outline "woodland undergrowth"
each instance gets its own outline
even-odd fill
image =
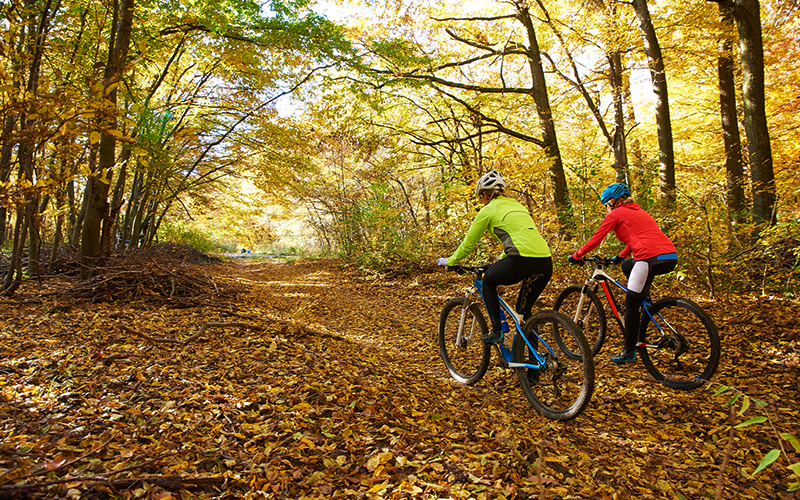
[[[775,428],[754,424],[731,433],[731,414],[714,386],[686,393],[657,386],[640,364],[620,368],[606,361],[621,339],[614,337],[597,358],[597,389],[588,410],[567,424],[543,421],[526,401],[512,373],[493,366],[482,381],[468,389],[448,378],[438,355],[435,333],[439,310],[447,298],[464,290],[464,279],[434,270],[394,276],[367,275],[337,260],[285,261],[250,258],[200,264],[184,258],[169,264],[154,258],[135,280],[120,267],[110,268],[96,298],[68,276],[26,281],[13,298],[0,298],[0,498],[544,498],[548,499],[663,498],[714,498],[721,483],[723,498],[789,499],[792,475],[783,456],[752,477],[763,456],[778,445],[777,431],[798,434],[798,302],[787,297],[709,293],[667,279],[656,295],[680,291],[702,304],[714,317],[723,339],[723,360],[714,380],[767,404],[734,416],[734,424],[768,411]],[[558,271],[538,305],[549,307],[560,288],[583,277],[583,270]],[[791,464],[800,461],[798,452],[790,447],[786,453]]]

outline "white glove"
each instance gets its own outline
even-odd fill
[[[446,258],[438,258],[437,261],[437,265],[446,267],[448,264],[448,259]]]

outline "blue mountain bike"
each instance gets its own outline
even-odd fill
[[[478,267],[451,266],[446,269],[462,274],[474,275],[474,284],[464,295],[448,299],[440,315],[438,341],[441,356],[448,371],[455,380],[467,385],[476,384],[485,374],[490,363],[492,348],[497,352],[500,366],[515,370],[525,396],[538,413],[549,419],[563,421],[574,419],[589,405],[594,388],[594,361],[589,344],[579,327],[565,315],[553,310],[541,310],[523,323],[522,318],[500,297],[504,336],[504,341],[497,344],[485,344],[480,338],[488,332],[483,295],[483,276],[489,264]]]

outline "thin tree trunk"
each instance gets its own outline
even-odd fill
[[[617,182],[629,184],[628,171],[628,159],[626,143],[625,126],[625,118],[623,102],[623,96],[624,92],[623,83],[623,75],[622,58],[619,51],[615,51],[608,56],[609,64],[609,78],[613,95],[615,127],[613,137],[613,149],[615,161],[614,167],[616,172]]]
[[[53,274],[55,271],[55,264],[58,256],[58,252],[63,236],[63,228],[66,217],[66,205],[67,191],[66,186],[62,186],[58,188],[56,196],[56,208],[57,214],[52,246],[48,268],[48,274]],[[65,170],[65,162],[62,162],[62,169]]]
[[[14,234],[12,254],[10,265],[3,284],[3,296],[12,296],[21,283],[23,274],[22,267],[22,258],[23,252],[26,242],[26,236],[28,228],[27,218],[25,216],[23,207],[17,208],[17,214]]]
[[[744,193],[744,159],[738,122],[732,41],[726,34],[732,31],[734,24],[730,10],[720,5],[720,16],[723,26],[731,29],[723,29],[723,39],[720,43],[720,55],[718,59],[718,66],[720,101],[720,110],[725,152],[725,159],[727,186],[726,197],[729,213],[729,220],[737,224],[744,224],[747,209]]]
[[[137,208],[135,211],[134,220],[127,245],[127,249],[130,250],[138,247],[144,222],[145,208],[149,200],[149,196],[150,190],[145,187],[145,191],[141,198],[141,200],[137,201]]]
[[[73,224],[72,234],[70,240],[71,245],[75,248],[79,247],[80,236],[82,232],[83,222],[86,216],[88,197],[87,198],[88,187],[88,183],[84,190],[81,200],[81,207]]]
[[[537,110],[544,146],[544,151],[551,164],[549,169],[553,190],[554,201],[562,229],[568,230],[572,221],[572,211],[567,182],[556,134],[538,42],[527,3],[519,0],[515,2],[519,19],[525,27],[528,40],[527,54],[532,80],[531,93]]]
[[[109,106],[107,113],[100,123],[103,133],[100,142],[97,170],[88,178],[86,197],[86,213],[83,225],[81,241],[81,279],[88,279],[92,274],[92,270],[96,260],[102,253],[101,225],[109,213],[108,193],[116,157],[116,137],[104,131],[116,129],[116,109],[117,89],[116,85],[121,79],[130,43],[134,9],[134,0],[122,0],[119,4],[115,4],[115,20],[120,19],[113,26],[108,60],[103,80],[104,90]]]
[[[40,258],[41,236],[39,231],[41,224],[41,216],[38,210],[38,197],[36,197],[26,205],[25,213],[28,220],[28,259],[27,272],[30,277],[41,277],[40,262]]]
[[[125,201],[123,197],[129,163],[131,156],[131,148],[126,146],[123,150],[120,160],[121,168],[112,197],[111,204],[111,212],[104,224],[103,236],[101,245],[103,249],[102,253],[107,256],[109,255],[112,247],[116,247],[117,243],[116,233],[115,229],[118,228],[119,220],[118,216]]]
[[[423,206],[425,213],[425,229],[430,229],[431,223],[430,202],[428,193],[427,188],[427,184],[423,178],[422,183],[422,198]]]
[[[631,165],[634,173],[633,178],[630,179],[631,185],[635,192],[639,192],[642,187],[643,179],[645,172],[645,163],[643,159],[640,142],[635,134],[627,141],[630,146]],[[625,107],[626,134],[629,134],[638,124],[636,117],[631,90],[630,80],[627,73],[623,72],[623,91]],[[629,167],[629,176],[632,171]]]
[[[13,154],[13,149],[14,145],[12,141],[4,139],[0,148],[0,183],[8,182],[12,169],[11,162]],[[7,224],[8,215],[6,205],[0,206],[0,247],[5,243],[8,231]],[[13,131],[15,123],[14,114],[9,114],[5,119],[1,137],[6,138],[10,137],[12,131]]]
[[[739,35],[739,47],[742,60],[744,115],[744,125],[747,137],[747,146],[751,175],[753,199],[753,221],[757,224],[756,235],[766,225],[775,224],[777,219],[775,211],[776,193],[771,145],[766,115],[765,96],[763,43],[760,16],[760,5],[758,0],[732,0],[733,13]]]
[[[674,149],[665,68],[661,48],[650,15],[647,0],[633,0],[632,4],[640,24],[640,28],[643,34],[644,44],[652,79],[653,90],[657,97],[656,108],[656,122],[660,156],[659,165],[660,188],[662,200],[667,208],[675,208],[676,195]]]
[[[132,248],[129,243],[134,226],[134,222],[139,214],[139,209],[142,196],[142,187],[144,180],[144,174],[137,170],[134,174],[130,189],[130,194],[125,213],[123,224],[121,231],[121,247]]]

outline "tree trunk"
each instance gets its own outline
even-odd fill
[[[101,227],[109,212],[108,194],[116,155],[116,138],[107,131],[116,130],[116,112],[117,84],[121,79],[130,42],[134,8],[134,0],[122,0],[115,8],[115,18],[120,20],[113,25],[109,54],[103,81],[108,108],[100,120],[100,128],[103,132],[100,142],[97,170],[88,178],[86,196],[86,210],[81,239],[81,279],[88,279],[92,274],[92,270],[96,260],[102,254]]]
[[[429,231],[431,225],[430,201],[427,189],[427,183],[425,178],[423,178],[421,192],[422,190],[422,202],[425,214],[425,229]]]
[[[130,189],[130,195],[128,200],[121,230],[121,241],[120,246],[128,249],[133,248],[130,244],[130,240],[134,225],[134,221],[139,213],[139,206],[142,196],[143,173],[135,170]]]
[[[608,55],[609,67],[609,78],[613,96],[615,125],[613,137],[614,166],[616,173],[617,182],[624,183],[629,185],[627,147],[626,148],[625,123],[625,118],[623,102],[624,89],[623,84],[623,77],[622,58],[619,50]]]
[[[656,119],[660,158],[659,165],[660,188],[662,200],[668,208],[674,208],[676,199],[675,171],[673,137],[672,131],[665,70],[661,48],[652,22],[646,0],[633,0],[632,4],[636,13],[643,34],[644,44],[652,79],[653,90],[657,97],[656,110]]]
[[[12,254],[9,267],[3,283],[3,295],[8,296],[12,296],[21,283],[22,279],[22,259],[23,249],[26,243],[26,235],[28,228],[27,220],[25,216],[23,207],[18,207],[14,233]]]
[[[56,205],[56,212],[57,214],[52,246],[48,268],[48,274],[53,274],[56,270],[55,264],[58,257],[58,251],[63,238],[63,228],[66,217],[66,209],[67,187],[63,185],[58,188],[55,201]],[[67,170],[63,165],[64,161],[62,164],[62,169]]]
[[[555,129],[538,42],[527,4],[519,1],[515,3],[519,18],[525,27],[528,40],[527,54],[532,80],[531,94],[534,100],[542,133],[545,154],[551,163],[549,170],[553,189],[554,201],[562,229],[568,229],[572,220],[572,210],[567,183]]]
[[[746,208],[744,192],[744,160],[738,122],[732,41],[726,34],[732,32],[733,22],[730,10],[720,5],[720,16],[723,26],[723,39],[720,43],[720,55],[718,59],[718,66],[720,101],[720,110],[725,152],[725,159],[727,186],[726,197],[729,213],[729,220],[738,224],[745,223]]]
[[[776,222],[775,206],[776,202],[776,193],[771,146],[766,116],[764,72],[764,60],[760,13],[760,5],[758,0],[732,0],[733,13],[739,35],[739,44],[742,61],[743,79],[744,123],[747,139],[747,145],[752,184],[753,202],[753,221],[757,224],[756,235],[765,226]]]
[[[124,189],[127,177],[128,168],[131,156],[131,148],[126,146],[123,150],[120,160],[121,168],[112,197],[111,204],[111,213],[105,224],[102,243],[104,255],[108,255],[112,247],[117,247],[117,235],[119,223],[119,214],[124,203]]]
[[[13,154],[13,142],[4,140],[0,148],[0,183],[8,182],[11,172],[11,162]],[[7,226],[7,221],[8,215],[6,205],[0,206],[0,247],[4,244],[6,240],[8,231]],[[6,138],[10,136],[15,124],[14,114],[9,114],[4,121],[4,125],[2,131],[2,137]]]
[[[130,250],[138,247],[143,227],[147,203],[149,202],[150,189],[146,188],[141,198],[136,200],[136,209],[133,215],[133,221],[127,245],[127,249]]]
[[[629,139],[630,150],[632,159],[631,165],[633,174],[631,178],[631,169],[629,168],[630,187],[637,193],[642,187],[643,179],[645,172],[645,164],[642,153],[640,142],[634,134]],[[627,74],[623,72],[623,91],[625,107],[625,115],[626,129],[628,134],[638,125],[634,108],[630,82]]]
[[[30,277],[41,277],[40,262],[40,257],[41,237],[39,232],[41,217],[38,211],[38,197],[35,198],[27,204],[25,211],[28,222],[28,227],[29,231],[28,238],[28,259],[27,272]]]

